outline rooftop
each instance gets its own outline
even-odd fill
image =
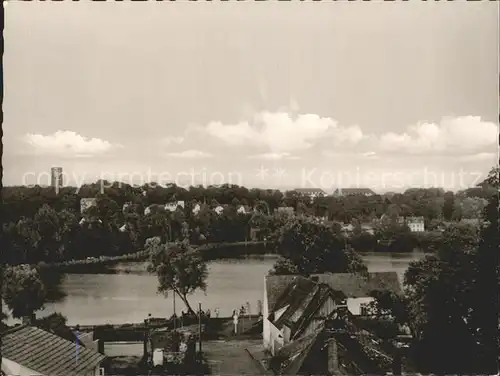
[[[343,292],[348,298],[367,297],[373,290],[388,290],[397,294],[401,294],[401,286],[396,272],[375,272],[364,275],[351,273],[319,274],[313,275],[310,277],[316,277],[318,283],[328,285],[332,290]],[[296,278],[301,278],[301,282],[299,282],[303,289],[307,284],[314,282],[310,279],[294,275],[272,275],[265,278],[268,306],[271,311],[279,306],[276,302],[292,284]],[[311,282],[303,282],[304,279]]]
[[[39,328],[31,326],[19,326],[3,333],[1,337],[2,341],[1,348],[2,356],[32,370],[46,375],[57,376],[80,376],[92,371],[101,364],[105,356],[97,352],[82,346],[76,347],[76,344]]]

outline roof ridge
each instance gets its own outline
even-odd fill
[[[31,326],[26,324],[20,324],[22,325],[17,325],[13,327],[7,329],[0,333],[1,337],[2,336],[13,333],[17,331],[26,327],[27,327]]]

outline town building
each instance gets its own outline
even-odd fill
[[[409,227],[412,232],[421,232],[425,231],[425,224],[424,217],[420,216],[421,217],[406,217],[405,220],[406,225]]]
[[[240,214],[247,214],[252,212],[252,208],[250,206],[244,205],[239,205],[237,208],[237,213]]]
[[[80,211],[82,214],[91,207],[93,206],[97,206],[97,199],[95,198],[83,198],[81,199],[80,200]]]
[[[301,196],[304,196],[309,197],[312,202],[315,198],[320,197],[325,197],[326,193],[321,189],[317,188],[298,188],[293,191]]]
[[[353,316],[365,315],[368,304],[373,301],[371,293],[377,290],[387,290],[397,294],[401,294],[401,286],[396,272],[380,272],[376,273],[369,273],[365,276],[350,273],[320,274],[314,275],[309,278],[291,275],[265,276],[263,310],[263,345],[271,354],[275,355],[277,351],[288,343],[302,336],[314,332],[324,320],[328,316],[340,307],[344,308]]]
[[[177,210],[180,206],[183,210],[185,207],[185,202],[183,201],[174,201],[166,204],[165,205],[165,210],[168,211],[173,212]]]
[[[56,375],[79,376],[103,376],[105,371],[102,365],[106,357],[102,354],[86,346],[82,343],[74,343],[57,335],[31,325],[20,325],[1,334],[1,351],[2,355],[1,368],[2,372],[7,375],[26,376],[52,376]]]
[[[165,211],[165,205],[153,204],[145,208],[144,213],[144,215],[148,215],[154,213],[162,212]]]
[[[63,171],[62,167],[52,167],[51,170],[51,187],[58,189],[63,187],[64,182],[63,181]]]
[[[335,311],[327,317],[310,333],[282,347],[269,361],[269,368],[276,375],[326,375],[330,376],[345,375],[380,375],[393,374],[398,375],[402,374],[401,368],[398,364],[398,360],[393,354],[389,354],[378,344],[376,336],[367,331],[358,329],[343,317],[341,311]]]
[[[374,191],[368,188],[339,188],[334,191],[334,196],[342,197],[349,196],[371,196],[376,195]]]

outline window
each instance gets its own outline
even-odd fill
[[[100,367],[99,370],[99,376],[105,376],[105,372],[103,367]]]
[[[369,313],[369,304],[367,303],[361,303],[360,306],[360,314],[364,316],[368,315]]]

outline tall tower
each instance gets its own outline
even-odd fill
[[[63,172],[62,167],[52,167],[51,170],[51,186],[55,188],[56,188],[57,191],[58,189],[63,187]]]

